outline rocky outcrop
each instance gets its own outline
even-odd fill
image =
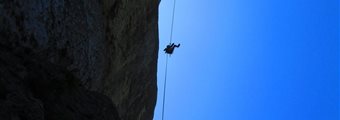
[[[100,0],[96,1],[90,0],[0,0],[0,120],[113,120],[152,120],[155,105],[157,89],[156,83],[158,44],[158,8],[159,0]]]

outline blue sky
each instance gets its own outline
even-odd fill
[[[339,44],[339,0],[334,0],[177,0],[176,16],[174,25],[173,42],[181,43],[181,47],[175,50],[174,54],[169,58],[168,69],[167,97],[165,107],[165,120],[339,120]],[[162,0],[159,8],[160,46],[158,65],[158,99],[154,117],[154,120],[161,120],[161,112],[163,92],[165,61],[166,56],[162,50],[169,41],[173,0]]]

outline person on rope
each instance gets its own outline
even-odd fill
[[[173,53],[175,48],[178,47],[176,48],[180,47],[180,44],[176,45],[173,43],[168,45],[167,46],[164,50],[166,52],[164,53],[171,54]]]

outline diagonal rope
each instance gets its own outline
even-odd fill
[[[164,86],[163,89],[164,87],[163,94],[163,98],[162,113],[162,120],[164,120],[165,106],[166,91],[167,75],[168,59],[169,55],[167,53],[166,58],[165,74]],[[174,24],[175,12],[176,4],[176,0],[174,0],[173,9],[172,19],[171,28],[170,39],[169,43],[170,45],[172,41],[173,31]]]
[[[175,12],[176,4],[176,0],[174,0],[173,9],[172,19],[171,30],[170,39],[170,43],[169,43],[170,45],[172,41],[173,31],[174,24]]]
[[[167,76],[167,71],[168,57],[170,55],[166,55],[166,59],[165,74],[164,88],[163,93],[163,99],[162,114],[162,120],[164,120],[165,105],[166,91]]]

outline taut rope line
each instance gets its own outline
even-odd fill
[[[165,73],[165,77],[164,84],[163,89],[164,87],[163,94],[163,98],[162,113],[162,120],[164,120],[165,106],[166,91],[167,75],[168,59],[168,55],[169,57],[168,53],[166,56],[166,60]],[[174,0],[173,9],[172,19],[171,28],[170,38],[169,45],[170,45],[172,41],[173,31],[174,24],[175,12],[176,4],[176,0]]]

